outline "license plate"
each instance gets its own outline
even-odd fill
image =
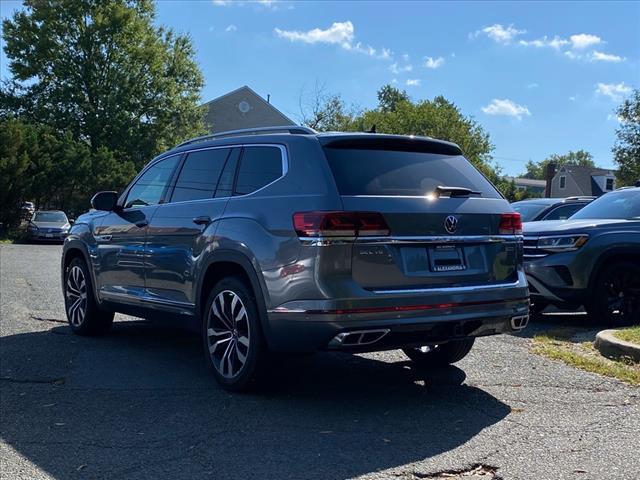
[[[48,238],[53,238],[53,234],[47,233],[49,234],[45,234],[45,237]]]
[[[461,271],[466,269],[463,251],[461,247],[447,245],[430,248],[428,252],[431,270],[435,272]]]

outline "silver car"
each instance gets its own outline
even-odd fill
[[[71,223],[63,211],[39,211],[35,212],[28,222],[27,231],[27,239],[34,241],[62,241],[68,234],[71,227]]]
[[[63,246],[62,283],[69,323],[76,334],[94,334],[108,331],[116,311],[147,318],[168,317],[201,333],[206,361],[219,383],[229,390],[247,389],[268,368],[269,352],[310,352],[321,350],[360,352],[401,348],[418,366],[441,366],[461,360],[470,350],[476,337],[518,331],[527,325],[529,309],[528,290],[522,266],[521,220],[494,186],[465,159],[458,145],[429,138],[371,134],[320,133],[301,127],[276,127],[249,131],[229,132],[188,141],[152,160],[123,192],[98,192],[91,201],[94,210],[78,218]]]

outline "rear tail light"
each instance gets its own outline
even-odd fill
[[[521,217],[519,213],[505,213],[501,215],[499,227],[499,233],[507,235],[519,235],[523,234]]]
[[[311,212],[298,212],[293,215],[293,222],[296,233],[301,237],[338,236],[345,236],[349,237],[358,236],[384,236],[389,235],[389,227],[381,214],[376,212],[351,212],[329,211],[313,211]]]

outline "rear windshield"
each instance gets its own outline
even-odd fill
[[[531,221],[537,217],[542,211],[549,207],[547,204],[530,203],[514,203],[511,205],[514,210],[520,214],[523,222]]]
[[[451,186],[467,188],[481,193],[481,197],[502,198],[491,183],[462,156],[456,156],[428,153],[405,151],[332,148],[326,146],[324,150],[339,191],[340,195],[403,196],[422,196],[433,192],[437,186]]]

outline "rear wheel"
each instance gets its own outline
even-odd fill
[[[586,307],[593,321],[604,323],[614,326],[626,326],[640,323],[640,265],[626,262],[617,262],[606,267],[598,276],[593,289],[593,299]]]
[[[461,360],[469,353],[475,342],[475,338],[467,338],[469,339],[453,340],[443,344],[403,349],[403,351],[417,366],[428,368],[434,368],[449,365],[457,362]]]
[[[266,347],[261,328],[258,307],[252,291],[239,277],[229,277],[220,281],[210,293],[203,317],[203,339],[207,363],[220,385],[231,391],[241,391],[250,388],[258,379],[265,365]]]
[[[114,312],[105,311],[100,309],[95,300],[89,272],[84,260],[80,258],[75,258],[70,263],[65,273],[64,287],[65,309],[69,324],[73,332],[79,335],[95,335],[107,332],[111,327],[114,316]]]

